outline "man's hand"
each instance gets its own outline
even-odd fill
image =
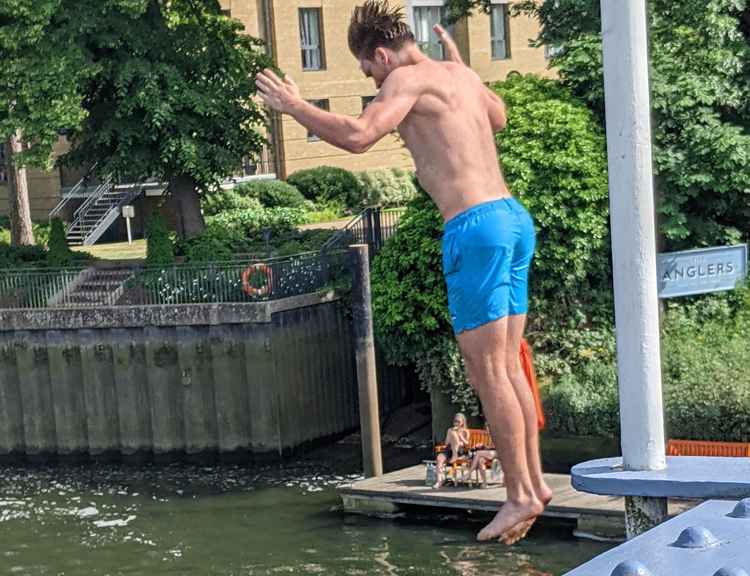
[[[447,32],[440,24],[436,24],[433,28],[438,38],[442,42],[448,60],[456,63],[463,64],[463,60],[457,46],[451,37]]]
[[[282,81],[271,69],[267,69],[256,75],[256,85],[258,89],[258,95],[267,106],[276,111],[283,113],[290,113],[294,106],[301,101],[299,88],[293,80],[287,74]]]

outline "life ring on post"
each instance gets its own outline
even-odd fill
[[[250,266],[243,270],[241,277],[243,290],[246,294],[253,297],[260,296],[265,296],[269,295],[272,289],[272,285],[273,275],[272,270],[267,264],[259,263]],[[265,275],[265,284],[258,287],[252,285],[250,281],[250,276],[255,273],[261,273]]]

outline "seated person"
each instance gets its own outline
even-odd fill
[[[454,416],[453,427],[448,429],[445,442],[446,448],[437,455],[436,462],[437,480],[433,486],[434,489],[439,489],[443,484],[445,480],[445,462],[454,463],[460,458],[468,455],[470,435],[464,414],[458,413]]]
[[[479,472],[481,479],[481,488],[487,488],[486,469],[486,463],[492,463],[497,457],[497,451],[493,449],[479,449],[473,452],[472,462],[469,473],[470,475],[477,471]],[[500,485],[503,485],[503,480],[501,475]]]

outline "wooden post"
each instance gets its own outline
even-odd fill
[[[658,470],[666,467],[660,359],[660,353],[650,115],[647,15],[645,0],[601,0],[603,49],[611,224],[622,451],[624,467],[629,470]],[[666,516],[666,501],[637,497],[626,502],[626,525],[629,538],[664,520]]]
[[[370,287],[369,253],[368,244],[350,246],[353,271],[352,302],[357,376],[359,395],[359,405],[364,472],[366,477],[379,476],[383,475],[380,429],[379,408]]]

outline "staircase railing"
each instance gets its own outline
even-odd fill
[[[142,190],[142,186],[138,185],[128,185],[123,187],[123,194],[118,201],[112,203],[107,211],[89,230],[82,239],[84,245],[93,244],[112,224],[120,216],[120,207],[128,203],[138,196]],[[119,186],[113,186],[113,189],[118,190]]]
[[[95,163],[87,172],[68,192],[64,193],[61,199],[55,207],[49,212],[49,219],[51,220],[59,216],[66,205],[75,197],[76,197],[80,189],[84,187],[90,176],[98,165]]]
[[[331,236],[320,249],[323,253],[337,249],[342,249],[353,243],[365,243],[369,245],[371,257],[378,253],[386,240],[392,236],[397,230],[398,222],[403,211],[402,209],[395,209],[385,210],[379,207],[368,207],[355,217],[344,227]]]
[[[67,234],[70,241],[77,236],[78,240],[85,245],[94,243],[111,225],[119,215],[119,208],[124,204],[131,201],[140,194],[143,188],[142,184],[114,185],[112,177],[108,177],[81,205],[74,213],[73,221],[68,228]],[[95,208],[104,209],[93,222],[90,216],[91,212]],[[105,199],[107,195],[111,196]]]

